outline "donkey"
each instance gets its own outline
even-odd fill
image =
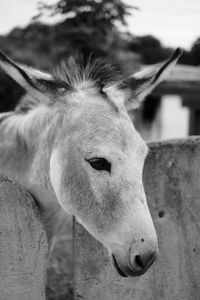
[[[49,241],[51,241],[55,226],[62,216],[62,210],[74,216],[86,229],[108,249],[113,264],[117,272],[122,276],[139,276],[146,272],[155,260],[158,254],[158,244],[155,230],[147,204],[142,179],[143,166],[148,150],[147,146],[136,130],[127,113],[127,109],[136,109],[141,103],[144,98],[162,79],[169,71],[179,58],[181,52],[178,48],[166,62],[152,66],[125,79],[115,82],[115,75],[109,66],[105,65],[98,61],[84,65],[73,58],[62,64],[58,70],[52,74],[33,69],[14,62],[0,51],[0,66],[7,74],[23,87],[28,95],[17,107],[14,111],[0,114],[0,170],[9,177],[16,181],[32,194],[39,207]]]

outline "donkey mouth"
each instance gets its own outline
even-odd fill
[[[131,268],[127,266],[124,269],[126,270],[122,270],[122,269],[117,262],[116,258],[112,253],[112,261],[115,269],[120,276],[125,277],[135,277],[143,275],[147,270],[148,268],[143,269],[139,269],[135,267],[133,268]]]
[[[117,271],[120,276],[124,277],[128,277],[129,276],[125,274],[121,269],[118,264],[114,255],[112,253],[112,261],[116,271]]]

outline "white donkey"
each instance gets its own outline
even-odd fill
[[[16,63],[0,52],[0,67],[24,88],[32,101],[24,100],[14,112],[0,114],[0,171],[15,180],[32,194],[39,206],[49,240],[52,238],[53,229],[63,210],[72,215],[97,239],[107,247],[112,261],[118,273],[122,276],[135,276],[143,274],[156,259],[158,252],[157,237],[147,204],[142,181],[142,174],[144,161],[148,151],[147,146],[135,129],[127,113],[126,107],[133,108],[138,106],[146,94],[154,88],[175,63],[180,55],[181,50],[177,49],[170,59],[162,64],[158,64],[119,82],[113,82],[114,74],[108,67],[99,63],[89,64],[84,67],[71,59],[60,67],[60,71],[53,75],[30,68]]]

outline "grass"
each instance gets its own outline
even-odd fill
[[[73,300],[73,270],[72,247],[72,222],[70,225],[69,223],[64,226],[59,234],[56,238],[56,244],[49,262],[47,272],[47,283],[46,294],[47,300]]]

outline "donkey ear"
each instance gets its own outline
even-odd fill
[[[106,87],[103,90],[109,98],[121,101],[121,98],[125,105],[128,110],[138,108],[142,102],[149,93],[155,88],[157,84],[161,82],[163,79],[169,72],[175,64],[179,58],[182,53],[182,50],[178,48],[166,62],[157,64],[146,68],[140,72],[137,73],[116,83],[112,86]]]
[[[55,91],[57,87],[65,89],[64,88],[60,82],[59,84],[54,80],[53,76],[47,73],[25,66],[22,65],[14,62],[3,53],[0,50],[0,67],[13,79],[20,85],[23,87],[28,94],[37,99],[42,97],[43,100],[48,102],[49,104],[49,100],[51,96]]]

